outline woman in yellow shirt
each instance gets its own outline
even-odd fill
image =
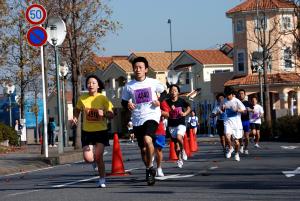
[[[91,163],[96,162],[98,167],[99,176],[100,176],[99,180],[97,183],[97,187],[106,187],[105,182],[105,166],[103,158],[104,148],[105,146],[109,146],[109,136],[107,130],[107,119],[113,118],[113,106],[106,96],[100,93],[104,87],[103,83],[100,80],[96,75],[92,75],[87,77],[86,81],[86,85],[88,92],[81,95],[74,110],[73,124],[77,126],[79,114],[82,112],[83,114],[83,123],[81,137],[81,141],[83,149],[83,157],[86,162]],[[95,146],[95,153],[94,150],[94,144]]]

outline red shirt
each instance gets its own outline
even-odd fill
[[[161,119],[159,123],[158,127],[155,133],[157,135],[166,135],[166,134],[163,121],[161,117]],[[162,101],[160,104],[160,106],[161,110],[166,112],[170,112],[171,110],[167,103],[165,102],[167,101]]]

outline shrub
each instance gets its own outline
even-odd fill
[[[18,145],[18,138],[19,138],[16,131],[15,132],[14,128],[8,126],[2,123],[0,123],[0,142],[4,141],[5,140],[9,140],[9,144],[12,145]]]
[[[300,142],[300,117],[298,116],[285,116],[277,119],[274,123],[272,127],[273,129],[273,135],[280,140],[284,141],[295,142]]]

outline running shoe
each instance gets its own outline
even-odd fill
[[[234,150],[232,146],[229,151],[226,153],[226,157],[227,159],[231,158],[231,154],[232,154]]]
[[[154,167],[150,167],[152,168],[146,169],[146,180],[148,185],[154,185],[155,183],[155,181],[156,171]]]
[[[184,149],[181,151],[181,155],[183,160],[187,160],[188,158],[186,153]]]
[[[243,154],[244,152],[244,147],[242,145],[240,148],[240,153]]]
[[[236,153],[234,157],[236,161],[240,161],[240,158],[238,153]]]
[[[246,149],[244,152],[245,155],[249,155],[249,151]]]
[[[260,148],[261,147],[257,144],[259,143],[255,143],[254,147],[256,148]]]
[[[164,174],[162,170],[162,168],[157,168],[156,178],[157,177],[163,177],[164,175]]]
[[[178,160],[177,163],[178,168],[182,168],[183,164],[183,161],[182,160]]]
[[[100,178],[96,184],[97,187],[100,188],[105,188],[106,186],[105,182],[105,178]]]

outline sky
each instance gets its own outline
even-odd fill
[[[243,2],[242,0],[109,0],[108,5],[113,9],[112,19],[119,21],[122,25],[122,29],[118,30],[117,34],[111,34],[103,40],[103,44],[105,51],[97,53],[100,56],[127,55],[135,51],[171,51],[170,38],[170,24],[167,23],[168,19],[171,19],[172,32],[172,39],[173,51],[178,51],[196,49],[209,49],[216,48],[221,44],[228,42],[232,42],[232,24],[231,19],[226,17],[226,11]]]

